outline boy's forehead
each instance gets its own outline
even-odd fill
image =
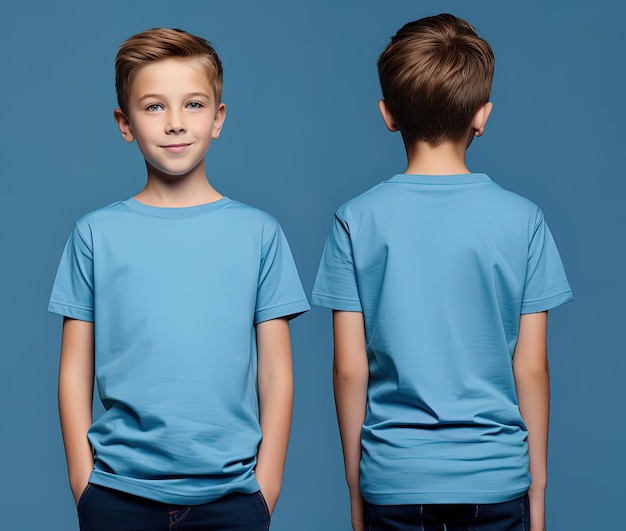
[[[180,90],[186,88],[192,91],[204,90],[212,94],[212,79],[208,70],[199,59],[194,57],[189,58],[175,57],[158,60],[142,66],[136,70],[130,84],[130,90],[131,96],[139,96],[147,90],[151,92],[159,92],[174,89]]]

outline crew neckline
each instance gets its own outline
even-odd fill
[[[225,196],[213,202],[197,205],[185,207],[160,207],[148,205],[139,202],[134,196],[122,202],[125,206],[134,211],[147,215],[158,217],[173,219],[180,219],[187,218],[211,212],[220,209],[233,202],[230,198]]]
[[[484,173],[471,173],[467,174],[457,174],[435,175],[411,174],[397,174],[385,182],[388,183],[408,183],[417,184],[440,185],[447,185],[470,184],[485,183],[492,182],[490,178]]]

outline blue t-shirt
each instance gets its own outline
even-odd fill
[[[77,222],[65,248],[50,299],[49,310],[67,317],[94,322],[96,381],[105,412],[87,433],[96,457],[90,482],[162,502],[174,504],[201,504],[235,491],[252,493],[260,488],[253,474],[261,435],[258,414],[256,337],[254,324],[276,318],[294,316],[309,309],[286,239],[276,220],[266,213],[225,197],[213,203],[185,208],[155,208],[130,199],[90,213]]]
[[[361,491],[368,502],[380,505],[426,503],[499,503],[523,495],[529,487],[527,431],[519,412],[512,369],[512,358],[518,335],[520,314],[540,312],[567,302],[573,298],[554,242],[539,208],[529,201],[498,186],[483,174],[432,176],[402,174],[376,186],[338,209],[326,244],[312,295],[312,303],[338,310],[363,312],[369,368],[368,401],[362,434]]]

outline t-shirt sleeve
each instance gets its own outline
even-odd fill
[[[538,218],[533,235],[530,241],[524,293],[521,312],[523,314],[540,312],[554,308],[571,301],[573,297],[557,248],[551,233],[543,217],[543,213],[539,210]]]
[[[324,249],[317,275],[312,292],[312,303],[316,305],[342,311],[362,311],[359,294],[351,240],[348,224],[336,213]]]
[[[94,303],[93,260],[93,254],[92,249],[76,225],[65,246],[54,283],[49,303],[48,310],[53,313],[68,317],[90,322],[94,322]]]
[[[280,226],[277,223],[270,238],[263,246],[262,252],[255,315],[255,324],[273,319],[284,317],[291,319],[310,309],[309,305],[300,280],[287,240]]]

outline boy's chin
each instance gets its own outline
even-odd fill
[[[148,176],[149,179],[155,179],[172,184],[194,178],[200,175],[203,179],[205,176],[200,164],[199,164],[192,168],[179,170],[162,168],[158,168],[146,163]]]

